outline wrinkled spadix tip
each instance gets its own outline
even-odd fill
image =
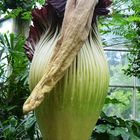
[[[29,112],[34,110],[36,107],[34,102],[31,102],[31,98],[28,98],[24,104],[23,107],[23,113],[25,114],[29,113]],[[29,97],[30,97],[30,96],[29,95]]]
[[[27,103],[25,102],[23,106],[23,113],[25,114],[29,113],[29,112],[34,110],[37,106],[36,105],[31,103]]]
[[[30,112],[31,111],[33,110],[29,109],[29,106],[28,105],[24,105],[23,108],[23,113],[26,114]]]
[[[38,105],[33,104],[35,105],[25,104],[27,105],[23,105],[23,113],[26,114],[34,110],[37,106]]]
[[[34,90],[25,102],[23,106],[23,113],[26,114],[31,111],[32,111],[38,107],[42,102],[44,99],[44,95],[42,91],[41,93],[41,89],[39,95],[38,92],[35,91],[37,90]]]

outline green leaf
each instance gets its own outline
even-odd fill
[[[19,7],[16,9],[14,9],[10,12],[7,13],[9,14],[4,17],[6,18],[16,18],[23,10],[23,9]]]
[[[11,33],[10,36],[10,44],[11,48],[14,48],[14,34]]]
[[[122,127],[116,127],[113,129],[108,130],[108,133],[114,136],[120,136],[124,139],[122,140],[129,140],[129,136],[130,137],[127,129]]]
[[[135,135],[133,134],[135,133],[130,133],[130,139],[133,140],[140,140],[140,137],[138,137]]]
[[[37,2],[41,4],[41,5],[45,3],[45,0],[36,0]]]
[[[97,125],[95,131],[98,133],[104,133],[108,131],[108,129],[112,128],[112,126],[108,124],[107,125],[101,124],[102,125]]]
[[[120,104],[127,105],[121,101],[117,100],[119,99],[113,98],[112,98],[108,96],[105,101],[105,104]]]
[[[26,11],[22,13],[22,19],[27,20],[31,19],[31,12],[30,11]]]
[[[11,117],[10,120],[10,122],[11,126],[16,127],[18,122],[17,121],[15,117]]]

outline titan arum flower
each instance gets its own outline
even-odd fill
[[[24,104],[23,111],[26,113],[32,110],[35,110],[35,114],[44,140],[88,140],[92,131],[101,112],[107,92],[109,77],[107,64],[101,44],[100,36],[97,28],[96,15],[105,15],[109,12],[106,8],[111,4],[111,0],[47,0],[41,9],[34,9],[32,12],[33,24],[30,28],[29,36],[24,46],[27,56],[31,62],[29,77],[29,85],[31,92],[31,94]]]

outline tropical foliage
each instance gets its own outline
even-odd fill
[[[134,0],[131,1],[127,0],[114,0],[112,6],[111,10],[111,14],[104,21],[104,18],[100,19],[101,23],[100,25],[101,33],[106,35],[103,38],[105,47],[106,46],[111,48],[112,44],[117,46],[119,51],[124,49],[124,46],[129,49],[125,52],[117,53],[111,57],[109,53],[107,54],[108,58],[108,62],[111,64],[110,69],[111,82],[115,85],[132,85],[132,78],[126,77],[128,76],[135,76],[139,78],[140,72],[140,57],[139,34],[139,23],[140,19],[139,15],[140,11],[139,8],[140,0]],[[114,88],[116,87],[110,89],[108,98],[106,99],[106,103],[104,107],[104,112],[98,122],[95,131],[93,131],[93,139],[101,140],[105,138],[110,140],[121,140],[119,139],[138,140],[140,137],[140,123],[131,119],[132,109],[132,89],[122,88],[123,87]],[[139,88],[137,94],[137,98],[138,104],[136,105],[139,106],[140,97]],[[137,119],[139,118],[140,110],[138,109]],[[126,64],[126,53],[127,51],[127,62]],[[124,72],[127,76],[125,76],[121,73]],[[107,33],[110,38],[107,38]]]

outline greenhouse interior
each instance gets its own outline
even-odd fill
[[[0,140],[140,140],[140,0],[46,0],[1,0],[0,3]]]

